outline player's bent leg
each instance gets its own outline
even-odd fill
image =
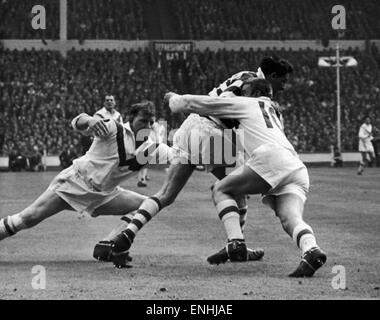
[[[96,217],[100,215],[124,215],[128,213],[132,212],[138,209],[139,207],[148,197],[139,193],[124,189],[115,197],[115,198],[94,210],[92,217]]]
[[[215,184],[213,190],[213,200],[219,216],[223,223],[228,237],[228,243],[226,247],[207,259],[209,263],[214,264],[225,263],[229,258],[232,262],[239,261],[248,261],[248,254],[240,224],[240,219],[239,210],[235,198],[244,195],[249,194],[266,193],[271,187],[269,184],[250,168],[246,166],[242,166],[220,181]],[[262,249],[258,249],[255,260],[261,259],[264,253]]]
[[[304,200],[295,194],[289,193],[276,196],[276,203],[275,208],[276,214],[279,218],[284,229],[301,250],[302,254],[301,262],[295,271],[288,276],[292,277],[312,277],[317,270],[326,262],[327,258],[326,254],[318,247],[312,228],[303,221]]]
[[[31,228],[49,217],[54,215],[59,212],[66,209],[72,210],[71,206],[70,206],[54,192],[50,190],[46,190],[29,206],[25,209],[19,213],[11,216],[6,217],[0,220],[0,240],[11,236],[24,229]]]
[[[95,245],[93,253],[93,257],[97,260],[107,262],[112,262],[112,251],[113,243],[111,240],[125,229],[132,220],[135,213],[144,200],[148,198],[147,196],[127,190],[123,189],[123,191],[115,198],[109,202],[98,208],[94,211],[93,216],[104,215],[123,215],[119,224],[104,238]],[[125,253],[124,258],[128,261],[132,260],[128,253]]]
[[[186,165],[178,163],[175,163],[170,166],[169,171],[164,184],[160,191],[154,196],[145,200],[140,206],[132,220],[124,231],[120,233],[111,240],[114,242],[113,251],[113,259],[115,267],[124,267],[124,261],[118,257],[129,250],[137,234],[143,227],[147,223],[165,207],[173,203],[180,191],[181,191],[196,167],[192,165]]]
[[[275,197],[276,200],[274,209],[277,216],[280,220],[282,226],[285,232],[291,237],[293,236],[293,232],[296,226],[303,223],[304,201],[298,196],[296,194],[288,193],[289,194],[284,194],[276,196]]]
[[[235,197],[240,197],[247,194],[255,194],[266,193],[271,187],[269,183],[267,182],[258,174],[249,167],[247,166],[241,166],[220,181],[216,182],[216,183],[213,189],[213,195],[214,203],[220,201],[219,197],[223,198],[225,194]]]
[[[168,206],[172,204],[175,200],[191,176],[195,169],[195,166],[190,164],[184,164],[176,163],[178,164],[173,164],[169,167],[168,174],[163,185],[159,191],[154,196],[159,199],[161,204],[163,208]]]
[[[244,232],[244,228],[246,223],[248,207],[247,202],[247,195],[239,196],[235,198],[238,206],[240,219],[240,224],[242,232]],[[248,257],[248,261],[256,261],[262,259],[264,252],[262,249],[252,249],[247,246]],[[215,167],[211,172],[218,180],[222,180],[226,175],[226,167]],[[219,256],[223,255],[225,258],[226,254],[226,249],[224,248],[219,252]],[[221,259],[224,260],[226,259]]]

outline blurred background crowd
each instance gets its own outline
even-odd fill
[[[380,7],[377,0],[342,0],[338,2],[331,0],[289,0],[285,1],[271,0],[136,0],[68,0],[68,35],[70,39],[125,39],[129,40],[140,39],[182,39],[205,40],[209,39],[250,40],[319,39],[323,40],[335,38],[335,34],[331,26],[331,12],[325,9],[337,4],[346,7],[348,25],[346,31],[341,37],[345,39],[376,39],[380,33]],[[25,39],[36,38],[36,32],[30,25],[31,14],[29,8],[36,3],[32,0],[0,0],[0,39]],[[45,38],[59,39],[59,0],[41,0],[37,3],[46,7],[47,15],[47,30],[43,34]]]

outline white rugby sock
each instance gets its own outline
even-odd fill
[[[7,228],[6,228],[4,223],[4,219],[0,219],[0,241],[10,236],[10,235],[7,230]]]
[[[0,240],[2,240],[15,234],[21,230],[26,229],[27,227],[23,221],[21,215],[22,214],[16,214],[14,215],[5,217],[5,218],[0,219]]]
[[[302,254],[314,247],[318,247],[312,228],[307,224],[304,222],[297,224],[293,231],[293,235],[292,237],[295,242],[302,252]]]
[[[244,238],[240,224],[240,219],[239,210],[237,206],[236,201],[232,199],[228,199],[220,202],[216,204],[216,208],[219,216],[223,223],[227,234],[228,240],[237,239],[244,239]]]

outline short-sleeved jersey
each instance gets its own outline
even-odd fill
[[[108,119],[112,119],[118,122],[119,123],[123,123],[123,121],[120,113],[116,110],[112,113],[108,111],[104,106],[103,108],[102,108],[96,112],[95,111],[94,117],[98,117],[104,120]]]
[[[171,152],[169,147],[164,144],[159,144],[149,139],[145,141],[136,149],[135,135],[132,131],[128,122],[123,125],[114,120],[109,119],[104,121],[110,133],[104,137],[95,137],[93,142],[90,148],[85,155],[73,161],[74,168],[90,183],[99,191],[107,191],[112,190],[122,182],[136,173],[146,164],[167,164],[171,158]],[[82,114],[73,119],[72,123],[73,129],[79,130],[76,126],[77,121]]]
[[[264,97],[257,98],[245,97],[214,97],[195,95],[175,95],[170,99],[169,106],[173,112],[184,111],[220,118],[237,119],[240,124],[239,129],[242,129],[244,134],[242,141],[245,150],[249,156],[252,156],[253,151],[257,148],[265,144],[271,144],[278,145],[289,150],[296,155],[295,150],[284,134],[283,130],[283,126],[274,109],[270,98]]]

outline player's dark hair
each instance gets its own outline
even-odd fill
[[[291,73],[293,72],[293,68],[292,64],[288,61],[284,59],[281,59],[275,56],[270,56],[272,57],[265,57],[261,62],[260,67],[265,76],[267,76],[273,73],[274,73],[279,77],[285,76],[286,74]]]
[[[155,106],[153,102],[151,101],[146,100],[139,103],[133,104],[130,109],[129,112],[129,118],[132,119],[138,115],[140,113],[145,116],[151,117],[155,116]]]

